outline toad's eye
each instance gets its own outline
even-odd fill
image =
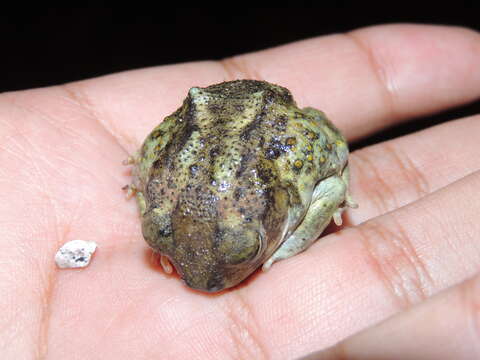
[[[250,261],[257,258],[264,247],[263,245],[264,241],[263,238],[258,231],[248,229],[236,230],[225,229],[217,233],[216,241],[217,247],[217,256],[221,256],[227,264],[234,265]]]

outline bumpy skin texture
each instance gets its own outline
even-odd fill
[[[261,81],[239,80],[210,86],[206,88],[191,88],[182,106],[153,130],[134,159],[134,180],[131,188],[135,190],[141,212],[143,236],[153,249],[169,259],[189,287],[204,291],[218,291],[238,284],[262,264],[266,270],[274,261],[289,257],[305,249],[314,241],[333,218],[338,224],[342,208],[353,205],[348,196],[347,144],[337,129],[330,123],[322,112],[310,108],[298,109],[288,89]]]

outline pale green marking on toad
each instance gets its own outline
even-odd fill
[[[250,80],[238,80],[190,90],[182,106],[152,131],[134,158],[133,182],[129,189],[136,194],[141,213],[143,234],[148,244],[161,255],[161,263],[167,273],[172,271],[170,261],[188,286],[203,291],[218,291],[237,285],[261,265],[265,271],[276,261],[290,257],[306,249],[316,240],[331,221],[341,225],[341,212],[347,207],[357,207],[348,194],[348,147],[344,138],[322,112],[312,108],[298,109],[288,89],[267,82]]]

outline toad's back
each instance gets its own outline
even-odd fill
[[[225,287],[225,278],[230,277],[228,284],[242,280],[274,252],[286,235],[298,225],[309,206],[314,188],[320,180],[341,172],[346,164],[348,152],[345,141],[336,128],[319,111],[312,109],[298,109],[288,89],[260,81],[241,80],[200,88],[192,88],[182,107],[163,121],[146,139],[137,159],[135,186],[139,191],[139,200],[142,206],[144,235],[150,245],[170,259],[187,283],[193,287]]]

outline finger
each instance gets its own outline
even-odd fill
[[[470,77],[480,62],[480,34],[465,29],[449,27],[397,24],[368,27],[344,34],[322,37],[245,56],[236,61],[245,69],[253,69],[260,77],[285,84],[296,94],[300,95],[300,104],[322,108],[352,140],[405,119],[438,111],[480,97],[480,74]],[[463,88],[463,83],[468,77],[469,84]]]
[[[363,224],[326,237],[307,251],[275,265],[267,276],[259,276],[252,285],[250,304],[254,304],[254,317],[258,319],[258,323],[282,326],[283,331],[266,335],[264,347],[271,349],[279,357],[293,358],[328,345],[424,300],[436,293],[476,274],[480,267],[480,249],[476,238],[480,228],[475,207],[480,203],[480,195],[477,190],[480,185],[480,172],[476,172],[413,203]]]
[[[434,359],[439,360],[468,360],[480,358],[479,333],[478,327],[479,317],[478,305],[480,301],[480,275],[444,292],[413,308],[399,314],[374,327],[359,333],[326,350],[301,358],[305,360],[338,360],[342,359],[357,360],[378,359],[401,360],[407,359],[428,360]]]
[[[364,221],[393,210],[412,202],[457,180],[480,169],[480,150],[477,137],[469,135],[480,133],[480,115],[443,124],[406,136],[371,146],[352,153],[349,160],[351,173],[351,192],[356,200],[361,205],[360,210],[350,211],[348,219],[352,224],[358,224]]]
[[[405,119],[438,111],[470,101],[480,96],[480,72],[474,71],[480,62],[480,35],[470,30],[441,26],[405,25],[385,25],[362,29],[347,34],[326,36],[287,45],[259,52],[239,56],[219,62],[202,62],[165,66],[123,73],[73,84],[66,86],[68,96],[87,109],[131,152],[135,150],[151,128],[179,106],[190,86],[205,86],[222,81],[243,78],[262,79],[288,87],[301,107],[310,106],[320,108],[341,128],[349,139],[356,139]]]

